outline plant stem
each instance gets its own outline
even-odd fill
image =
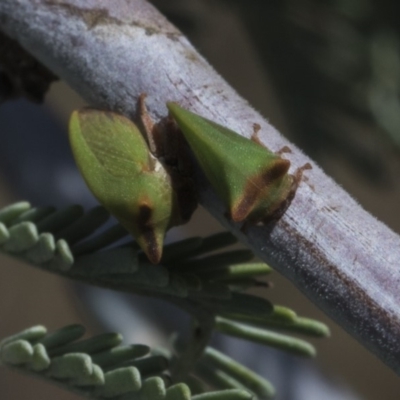
[[[189,340],[185,345],[185,347],[173,364],[171,370],[171,375],[174,382],[180,382],[184,380],[188,374],[192,372],[196,363],[202,355],[206,347],[209,343],[215,324],[215,316],[211,311],[203,309],[205,307],[194,307],[192,314],[197,316],[192,320],[191,333]]]

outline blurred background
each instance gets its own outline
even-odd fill
[[[153,0],[154,4],[187,35],[192,42],[226,80],[282,133],[321,165],[323,169],[359,201],[363,207],[400,233],[400,181],[400,30],[397,1],[349,0],[314,1],[310,0],[253,1],[235,0]],[[174,309],[160,312],[160,304],[148,300],[75,285],[0,255],[0,338],[34,324],[42,323],[52,330],[71,323],[82,322],[94,333],[105,329],[123,332],[127,342],[160,343],[179,321],[180,314]],[[23,198],[38,206],[51,204],[60,207],[75,203],[93,206],[96,202],[87,190],[74,165],[67,140],[67,121],[72,110],[82,106],[84,102],[61,81],[52,85],[43,105],[38,106],[20,98],[0,106],[0,207]],[[226,352],[256,369],[274,383],[278,391],[277,400],[328,399],[398,400],[400,381],[394,373],[326,317],[289,282],[273,273],[274,288],[257,292],[277,303],[294,308],[299,314],[324,321],[332,329],[332,339],[314,341],[318,351],[317,361],[304,361],[236,341],[221,343]],[[0,396],[5,399],[74,399],[78,397],[24,376],[2,369],[0,373]],[[169,240],[221,231],[220,226],[200,209],[188,226],[172,229]]]

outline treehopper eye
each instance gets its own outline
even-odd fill
[[[69,136],[72,149],[76,162],[89,188],[101,204],[132,234],[151,262],[158,263],[162,255],[163,242],[166,231],[172,225],[179,223],[176,196],[170,176],[163,164],[151,154],[144,138],[134,123],[123,116],[112,112],[89,109],[74,111],[70,119]]]
[[[258,143],[243,137],[231,130],[184,109],[175,103],[169,102],[167,106],[172,116],[181,130],[200,166],[216,192],[224,202],[228,209],[232,220],[236,222],[247,221],[255,223],[260,222],[267,222],[280,216],[286,209],[294,195],[301,175],[301,169],[297,176],[287,174],[291,163]]]

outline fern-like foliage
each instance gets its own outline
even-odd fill
[[[271,273],[271,268],[264,263],[252,262],[253,254],[247,250],[226,251],[216,254],[210,253],[235,243],[236,239],[229,233],[221,233],[205,238],[190,238],[165,246],[161,265],[151,265],[135,242],[113,247],[115,242],[128,234],[119,224],[95,234],[110,216],[102,207],[96,207],[85,214],[81,206],[74,206],[58,211],[53,208],[32,208],[27,202],[20,202],[0,210],[0,250],[47,271],[91,284],[117,290],[161,298],[187,311],[193,318],[193,333],[187,344],[175,354],[154,355],[136,360],[137,354],[129,352],[145,347],[119,347],[121,336],[113,334],[75,342],[83,334],[82,327],[68,327],[50,335],[41,327],[32,328],[2,342],[1,359],[4,365],[12,365],[63,383],[81,393],[95,398],[142,399],[268,399],[274,396],[273,386],[263,378],[214,349],[206,347],[213,330],[280,349],[300,356],[311,357],[315,355],[315,348],[304,340],[282,333],[286,331],[320,337],[329,336],[329,329],[320,322],[297,316],[295,312],[285,307],[273,305],[267,300],[244,292],[247,288],[268,285],[259,277]],[[209,392],[210,387],[220,391]]]
[[[152,354],[148,346],[140,344],[125,346],[121,345],[122,336],[115,333],[109,333],[82,340],[85,329],[80,325],[71,325],[49,334],[44,326],[35,326],[5,339],[0,344],[0,359],[2,364],[39,377],[48,380],[74,392],[93,399],[128,400],[183,400],[228,399],[237,400],[253,398],[250,393],[242,389],[229,390],[193,395],[188,385],[184,383],[170,384],[170,378],[166,373],[169,361],[164,356],[157,354]],[[197,384],[196,391],[204,386],[193,378],[188,379],[192,387]],[[211,355],[214,350],[210,349]]]

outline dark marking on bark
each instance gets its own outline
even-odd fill
[[[84,8],[60,1],[54,0],[47,0],[43,4],[61,9],[68,13],[69,15],[74,16],[82,20],[86,25],[89,30],[98,26],[115,25],[121,25],[134,26],[143,28],[147,36],[151,36],[157,34],[162,34],[172,40],[176,41],[182,35],[178,30],[174,31],[164,31],[161,27],[155,26],[150,26],[134,21],[123,20],[110,15],[109,11],[106,7],[100,8]]]
[[[324,206],[323,209],[324,211],[331,212],[338,212],[340,207],[338,206]]]
[[[306,253],[315,260],[312,267],[304,268],[292,268],[288,271],[281,271],[287,277],[312,300],[318,303],[321,309],[341,325],[349,333],[365,345],[385,362],[390,365],[398,365],[398,360],[400,356],[400,347],[398,339],[400,335],[400,327],[393,319],[393,315],[376,302],[372,293],[364,289],[369,285],[365,285],[356,278],[349,276],[344,269],[330,262],[327,257],[314,242],[307,239],[290,228],[286,222],[282,222],[281,227],[286,231],[288,236],[293,236],[292,240],[298,243],[298,248],[307,249]],[[292,254],[289,260],[281,264],[292,265],[298,263],[296,254]],[[307,257],[307,264],[311,263]],[[301,259],[300,264],[305,263]]]
[[[105,8],[85,8],[76,6],[62,1],[52,0],[48,0],[43,3],[49,6],[56,7],[63,10],[69,14],[83,20],[89,29],[93,28],[100,25],[121,25],[124,23],[122,21],[114,17],[111,17],[108,10]]]

